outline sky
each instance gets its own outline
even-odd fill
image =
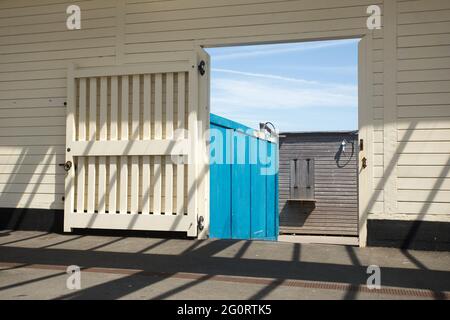
[[[331,41],[228,47],[206,49],[211,57],[211,112],[257,129],[260,122],[271,121],[279,131],[318,131],[351,130],[357,129],[357,113],[358,93],[357,89],[358,39]]]

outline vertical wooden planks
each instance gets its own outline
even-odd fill
[[[233,131],[213,123],[211,125],[211,149],[215,152],[214,156],[216,161],[211,163],[210,168],[211,189],[210,206],[211,221],[210,230],[210,237],[215,238],[219,238],[230,239],[232,234],[231,223],[231,199],[232,183],[230,151],[233,137]],[[222,157],[219,156],[221,153]]]
[[[75,101],[74,132],[73,138],[67,137],[68,151],[71,140],[73,152],[81,159],[74,158],[74,162],[80,162],[80,171],[73,170],[75,175],[81,172],[79,180],[84,180],[77,188],[81,191],[73,205],[72,212],[76,203],[81,214],[69,216],[66,229],[75,228],[112,228],[144,230],[168,230],[188,231],[188,236],[195,236],[197,232],[197,175],[198,165],[195,161],[195,151],[199,147],[198,105],[199,101],[197,72],[190,57],[186,64],[168,63],[166,69],[164,64],[146,65],[141,69],[135,66],[99,67],[92,70],[84,67],[73,71],[72,77],[68,74],[68,84],[73,83]],[[188,197],[188,165],[185,159],[190,159],[190,197]],[[184,132],[176,134],[175,129],[185,130],[192,126],[192,137]],[[156,142],[154,147],[135,148],[140,145],[145,146],[144,141]],[[183,158],[181,164],[175,163],[173,156]],[[195,88],[188,87],[188,75]],[[183,146],[182,156],[175,148]],[[190,209],[188,214],[187,197],[190,201]],[[73,140],[79,140],[86,143],[74,143]],[[185,148],[192,141],[189,151]],[[163,151],[158,145],[166,145]],[[179,144],[174,141],[178,139],[182,139]],[[68,101],[71,94],[68,89]]]
[[[159,73],[155,75],[155,123],[154,121],[155,130],[154,139],[162,139],[162,74]],[[154,179],[153,202],[153,214],[157,215],[161,214],[161,197],[162,179],[161,156],[154,156]]]
[[[250,148],[250,190],[248,195],[251,199],[251,216],[250,220],[251,224],[251,239],[264,239],[266,236],[266,201],[265,201],[267,193],[266,188],[266,175],[262,175],[263,164],[266,163],[267,149],[266,141],[253,137],[249,137]]]
[[[128,119],[129,87],[128,76],[122,76],[121,79],[121,127],[120,140],[128,140]],[[121,214],[126,214],[128,210],[128,163],[127,156],[125,155],[120,157],[120,185],[119,183],[120,210],[119,210]]]
[[[151,75],[145,73],[143,83],[143,129],[143,140],[151,140]],[[150,175],[150,156],[144,155],[142,159],[142,189],[143,187],[142,196],[142,210],[141,208],[143,214],[150,214],[150,198],[151,194],[150,190],[151,186]]]
[[[78,126],[78,141],[86,141],[86,126],[87,122],[86,113],[87,85],[86,78],[81,78],[79,81],[79,97]],[[77,212],[84,212],[85,208],[85,157],[78,157],[77,162]]]
[[[101,77],[100,82],[100,98],[99,121],[99,141],[106,141],[107,137],[107,94],[108,86],[107,77]],[[106,157],[102,156],[100,158],[99,156],[98,171],[98,213],[106,213]]]
[[[118,140],[118,77],[114,75],[111,79],[111,98],[110,121],[110,140]],[[108,213],[116,213],[117,209],[117,182],[118,178],[117,173],[117,157],[112,155],[109,159],[109,188],[108,192],[109,196],[108,205]]]
[[[97,78],[93,77],[89,79],[89,132],[88,141],[96,141],[97,128]],[[87,209],[88,213],[94,213],[95,209],[96,180],[95,163],[95,157],[88,157],[88,170],[87,175],[88,179],[87,188]]]
[[[185,73],[183,72],[178,73],[177,86],[177,129],[179,130],[179,134],[177,138],[184,139],[185,119]],[[177,184],[176,197],[176,211],[177,215],[182,215],[185,213],[184,198],[184,163],[177,163],[177,179],[176,186]],[[179,159],[179,161],[183,159]]]
[[[165,126],[166,130],[166,134],[165,139],[173,139],[173,107],[174,100],[173,93],[173,73],[166,73],[166,107],[165,109],[166,113]],[[165,204],[164,209],[166,214],[173,214],[173,167],[172,162],[171,155],[168,155],[164,157],[165,159]]]
[[[131,131],[132,129],[131,138],[133,140],[139,140],[139,129],[140,107],[140,75],[133,75],[132,82],[132,114]],[[139,160],[138,156],[131,156],[131,178],[130,182],[131,186],[131,195],[130,212],[133,214],[137,214],[139,211]]]
[[[267,186],[266,195],[266,236],[271,239],[276,239],[278,234],[278,226],[277,222],[278,210],[276,190],[277,190],[277,182],[276,178],[277,174],[277,152],[278,145],[267,141],[266,144],[267,144],[268,160],[267,164],[268,168],[264,171],[266,175],[266,188]],[[275,169],[268,169],[273,168]]]
[[[233,133],[232,147],[233,151],[232,180],[232,233],[232,239],[249,239],[251,235],[250,228],[251,230],[251,170],[248,152],[245,151],[249,149],[249,137],[236,129]]]

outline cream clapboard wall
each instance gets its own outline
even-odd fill
[[[450,221],[450,1],[427,0],[429,1],[399,1],[397,8],[398,13],[397,22],[397,88],[398,154],[397,181],[398,193],[397,198],[398,204],[397,213],[407,215],[406,219],[417,218],[421,219]]]
[[[407,219],[420,211],[421,205],[429,204],[426,219],[448,219],[449,206],[447,191],[437,192],[435,198],[427,202],[430,193],[439,188],[449,190],[449,182],[447,170],[449,151],[448,131],[450,127],[449,88],[449,44],[449,0],[390,1],[384,0],[169,0],[162,1],[142,0],[103,0],[81,1],[46,0],[0,0],[0,207],[63,208],[64,172],[57,164],[63,162],[65,135],[64,119],[65,81],[67,61],[73,61],[82,67],[146,62],[154,60],[177,60],[199,43],[209,46],[245,43],[336,38],[367,34],[372,40],[373,100],[368,107],[373,119],[373,154],[369,155],[370,165],[373,191],[370,211],[374,217],[382,218],[386,216]],[[390,51],[383,50],[386,42],[385,29],[369,33],[366,27],[367,5],[378,4],[384,9],[383,3],[395,6],[392,29],[396,31],[390,42]],[[78,4],[82,11],[82,29],[74,32],[65,29],[66,7],[70,4]],[[397,92],[392,92],[386,84],[386,70],[395,76],[389,78]],[[385,67],[387,54],[394,58],[394,69]],[[403,149],[398,159],[392,149],[398,147]],[[394,99],[398,101],[385,108],[386,103]],[[385,135],[385,127],[389,128],[389,135]],[[392,170],[387,170],[393,158]],[[408,130],[410,125],[419,130]],[[390,193],[382,193],[386,187]]]

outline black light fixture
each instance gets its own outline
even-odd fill
[[[260,132],[261,131],[265,131],[269,133],[271,135],[277,135],[276,132],[275,126],[270,122],[266,122],[264,123],[259,123]],[[273,128],[271,128],[267,125],[269,125]]]

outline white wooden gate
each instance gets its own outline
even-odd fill
[[[67,233],[73,228],[89,228],[143,230],[186,231],[189,236],[197,236],[199,218],[208,214],[203,203],[209,203],[204,181],[209,181],[208,173],[201,169],[207,167],[203,164],[207,150],[202,136],[209,123],[209,104],[203,91],[208,89],[208,74],[201,75],[198,68],[202,55],[197,51],[182,61],[79,69],[74,66],[68,67],[68,93],[67,108],[66,167],[64,229]],[[210,220],[204,217],[199,221]]]

